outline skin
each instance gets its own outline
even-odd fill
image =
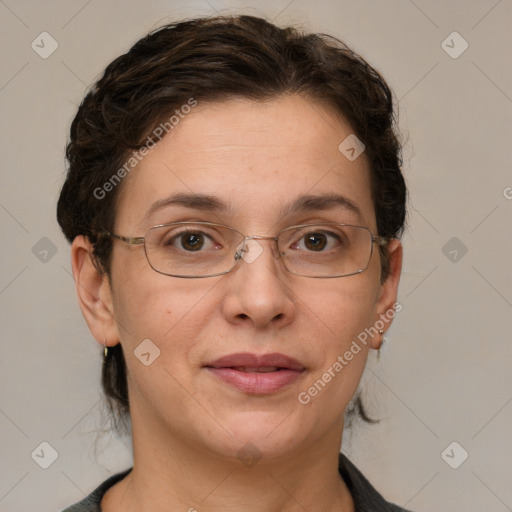
[[[81,308],[93,336],[102,345],[122,344],[127,364],[134,453],[134,471],[108,491],[102,502],[103,511],[164,511],[173,510],[271,512],[353,510],[353,500],[337,469],[345,408],[357,389],[370,348],[377,349],[383,337],[376,335],[308,405],[299,404],[297,395],[311,386],[347,349],[358,334],[373,325],[396,301],[402,258],[400,241],[391,241],[391,273],[381,285],[379,254],[375,247],[368,269],[358,275],[329,279],[315,279],[287,274],[271,249],[273,241],[260,241],[264,252],[252,263],[243,262],[230,274],[202,279],[182,279],[161,275],[150,268],[142,246],[131,246],[115,240],[112,261],[112,287],[91,261],[91,246],[84,237],[77,237],[72,245],[72,264]],[[301,96],[283,96],[264,102],[235,99],[217,103],[200,104],[147,155],[123,183],[118,203],[115,232],[125,236],[142,236],[151,225],[189,219],[226,223],[244,233],[271,236],[289,225],[321,221],[342,222],[365,226],[377,235],[375,213],[370,194],[370,174],[364,154],[351,163],[337,147],[353,131],[328,107]],[[298,359],[306,369],[299,381],[269,396],[248,395],[214,378],[202,365],[224,355],[245,351],[261,354],[277,351]],[[149,205],[176,192],[210,194],[230,203],[231,211],[210,212],[173,205],[142,221]],[[340,207],[282,217],[281,206],[304,194],[318,195],[336,192],[356,204],[361,215]],[[150,366],[144,366],[132,352],[147,337],[159,347],[161,354]],[[236,453],[248,442],[255,446],[262,457],[252,466],[243,465]]]

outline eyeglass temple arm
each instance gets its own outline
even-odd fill
[[[389,237],[385,237],[376,235],[372,235],[372,242],[378,244],[376,245],[382,246],[386,245],[393,239]]]
[[[125,237],[121,236],[111,233],[107,233],[107,235],[111,237],[119,240],[132,245],[139,245],[144,243],[145,239],[144,237]]]

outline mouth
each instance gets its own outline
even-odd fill
[[[289,386],[299,378],[306,369],[298,360],[276,353],[260,355],[245,353],[227,355],[203,366],[214,376],[224,382],[246,393],[253,394],[267,394],[274,393]]]
[[[289,368],[267,367],[248,367],[239,366],[237,367],[230,367],[233,369],[241,372],[250,373],[266,373],[284,370]]]

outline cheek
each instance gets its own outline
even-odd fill
[[[338,286],[325,290],[320,294],[323,298],[320,315],[334,337],[338,339],[338,345],[342,347],[356,337],[367,328],[371,326],[374,319],[379,287],[375,284],[375,280],[368,272],[367,276],[361,274],[340,279]],[[367,277],[372,279],[362,279]]]
[[[120,326],[120,340],[123,345],[130,345],[133,349],[135,344],[145,338],[156,339],[161,337],[160,329],[169,323],[168,319],[172,313],[173,309],[171,298],[166,296],[157,286],[151,286],[151,280],[142,280],[134,282],[124,279],[114,287],[114,310],[117,322]]]
[[[162,276],[152,271],[151,275],[137,278],[137,284],[125,280],[117,286],[114,298],[114,307],[117,321],[120,326],[120,336],[124,351],[127,356],[127,365],[131,366],[129,357],[142,341],[148,339],[161,351],[157,363],[179,373],[191,358],[190,354],[212,315],[212,304],[206,297],[210,287],[205,288],[204,283],[180,280]],[[137,369],[139,362],[132,358]]]
[[[126,327],[121,336],[121,342],[125,356],[132,414],[148,416],[159,410],[164,417],[172,411],[173,418],[187,418],[190,410],[197,411],[197,404],[193,398],[197,391],[194,376],[202,354],[199,342],[207,331],[215,303],[209,301],[207,293],[212,285],[205,289],[204,283],[180,280],[165,277],[155,273],[156,279],[139,279],[138,288],[129,287],[127,283],[119,288],[116,309],[119,319]],[[147,366],[140,357],[143,346],[151,361]],[[150,340],[154,345],[142,345],[143,340]],[[153,360],[153,353],[158,354]]]
[[[363,333],[372,325],[375,312],[376,299],[378,288],[374,283],[374,279],[363,279],[364,274],[345,278],[334,286],[323,286],[323,291],[313,296],[322,296],[322,302],[309,302],[313,308],[308,315],[312,321],[315,315],[320,320],[316,323],[324,335],[315,337],[316,352],[322,354],[307,384],[305,400],[309,399],[317,404],[313,407],[331,407],[335,402],[337,411],[346,406],[355,392],[365,367],[371,339]]]

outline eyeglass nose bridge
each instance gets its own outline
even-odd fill
[[[235,260],[239,261],[240,259],[244,259],[246,262],[251,263],[263,252],[263,249],[254,252],[252,258],[250,255],[249,257],[250,247],[247,242],[253,240],[272,240],[276,242],[276,246],[277,248],[278,237],[266,236],[254,235],[246,236],[238,246],[235,253]],[[279,250],[277,254],[279,256]],[[259,244],[257,244],[260,248]]]

